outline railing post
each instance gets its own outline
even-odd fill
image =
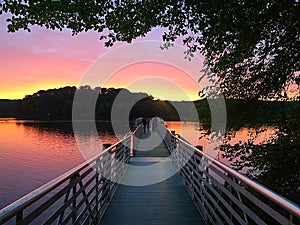
[[[110,144],[103,144],[103,148],[105,149],[109,148],[112,144],[108,143]]]
[[[134,136],[133,132],[131,132],[130,137],[130,157],[133,157],[134,155]]]
[[[75,197],[72,203],[72,208],[74,212],[73,216],[72,217],[72,223],[74,224],[76,220],[77,215],[76,210],[76,205],[77,205],[76,201],[76,197]],[[72,197],[75,196],[76,192],[77,181],[76,181],[75,185],[74,185],[72,193]],[[79,175],[77,172],[74,176],[73,180],[76,180],[76,179]]]
[[[195,146],[197,149],[203,152],[203,146],[200,146],[199,145]]]
[[[23,210],[19,212],[16,217],[16,224],[19,224],[23,219]]]
[[[189,170],[191,174],[191,185],[192,195],[192,199],[195,201],[195,178],[196,180],[194,170],[196,169],[194,165],[195,165],[194,158],[192,155],[191,157],[187,163],[188,164],[189,162],[190,166]]]
[[[113,153],[111,149],[109,149],[106,155],[107,159],[106,157],[107,162],[106,162],[108,166],[108,173],[107,177],[110,181],[110,183],[113,182],[114,178],[113,180],[114,174],[114,165],[111,165],[115,163],[114,162]],[[105,144],[103,145],[105,149],[107,149],[112,145],[110,144]]]
[[[172,134],[171,139],[171,151],[173,152],[175,148],[175,138],[174,137],[176,134],[174,130],[172,130],[171,133]]]
[[[96,161],[96,177],[95,181],[96,189],[95,187],[96,203],[96,210],[98,211],[100,207],[98,203],[99,199],[98,192],[99,194],[99,178],[100,168],[99,170],[100,164],[100,159],[99,157]]]

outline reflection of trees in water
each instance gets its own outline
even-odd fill
[[[66,121],[67,122],[61,121],[19,121],[21,122],[17,122],[17,124],[34,128],[41,130],[44,130],[50,132],[58,132],[60,133],[74,135],[72,122]],[[110,135],[113,135],[114,133],[111,122],[107,121],[107,122],[100,121],[102,122],[96,122],[96,127],[98,132],[101,133],[106,133]],[[93,122],[81,122],[83,125],[85,131],[91,130],[91,126],[95,126]]]
[[[263,142],[257,143],[256,138],[264,131],[261,129],[257,129],[256,132],[251,135],[247,141],[241,141],[234,144],[230,143],[230,140],[235,136],[236,132],[230,132],[223,144],[221,149],[223,152],[223,157],[231,161],[231,165],[234,169],[241,170],[247,168],[246,175],[251,178],[257,181],[298,204],[300,204],[300,138],[299,119],[297,115],[289,118],[282,118],[275,132],[275,135]]]
[[[65,134],[73,134],[72,123],[68,122],[61,122],[35,121],[23,121],[21,122],[17,122],[17,125],[25,126],[34,128],[40,130],[50,132],[57,132]]]

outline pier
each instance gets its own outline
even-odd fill
[[[101,221],[100,225],[130,225],[151,224],[155,225],[160,224],[170,225],[201,224],[206,224],[193,202],[187,191],[183,182],[172,161],[167,158],[170,154],[158,132],[154,131],[150,134],[149,132],[145,135],[141,137],[134,156],[130,161],[129,165],[133,166],[128,169],[124,177],[122,183],[132,184],[134,185],[126,185],[120,184],[112,200]],[[157,143],[159,144],[152,149],[152,143]],[[160,164],[156,167],[147,167],[155,164]],[[169,174],[175,174],[167,179],[165,178]],[[153,179],[153,185],[148,183]]]
[[[140,224],[170,224],[174,225],[199,224],[300,224],[300,207],[295,204],[207,155],[202,151],[191,145],[184,139],[168,130],[161,121],[156,121],[151,131],[144,132],[139,127],[124,137],[124,139],[106,149],[98,155],[30,193],[15,202],[0,210],[0,224],[90,224],[113,225]]]

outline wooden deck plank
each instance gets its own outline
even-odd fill
[[[138,157],[168,157],[169,155],[169,153],[163,142],[163,141],[159,134],[156,132],[155,131],[151,132],[148,131],[146,134],[139,137],[140,138],[139,143],[137,149],[135,149],[135,156]]]

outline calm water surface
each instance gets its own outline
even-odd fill
[[[186,122],[186,123],[174,121],[165,122],[169,130],[174,130],[178,134],[182,135],[182,136],[190,141],[194,146],[199,145],[206,147],[209,141],[205,132],[202,128],[201,124],[193,122]],[[275,128],[271,126],[263,126],[256,129],[252,128],[244,127],[234,132],[231,139],[229,143],[233,145],[240,141],[245,142],[255,135],[254,143],[258,144],[270,139],[271,137],[275,136]],[[259,134],[256,130],[260,130]]]
[[[47,122],[25,121],[20,121],[13,119],[0,119],[0,201],[0,208],[5,206],[60,175],[84,161],[84,159],[77,146],[72,130],[72,126],[71,122]],[[208,140],[204,138],[199,139],[203,132],[198,123],[166,122],[166,124],[170,130],[174,130],[186,138],[194,145],[201,145],[206,146]],[[84,137],[87,141],[92,142],[100,137],[103,144],[108,143],[116,143],[119,139],[114,135],[113,131],[108,123],[101,123],[98,138],[92,135],[88,135]],[[236,133],[236,141],[241,140],[246,140],[251,130],[244,128]],[[267,138],[269,134],[267,133],[261,139]],[[223,163],[227,163],[225,159]]]
[[[77,146],[72,130],[72,124],[69,122],[51,122],[17,121],[13,119],[0,119],[0,197],[0,208],[1,208],[60,175],[83,162],[84,160]],[[104,122],[102,128],[108,128],[99,131],[99,135],[103,143],[115,143],[118,139]],[[92,141],[97,137],[90,136],[86,138]]]
[[[169,130],[174,130],[177,134],[181,135],[186,139],[194,146],[202,146],[205,153],[209,154],[211,156],[212,151],[207,151],[208,147],[209,139],[202,127],[201,124],[193,122],[186,122],[186,123],[174,121],[170,121],[165,123]],[[255,129],[253,128],[244,127],[236,131],[227,132],[227,136],[230,136],[230,140],[228,143],[232,145],[239,143],[247,142],[249,139],[253,139],[254,144],[259,144],[264,142],[268,140],[273,137],[276,137],[276,129],[272,126],[263,126]],[[229,166],[235,161],[229,161],[229,159],[222,157],[222,151],[218,151],[213,154],[213,159],[214,158]],[[249,168],[245,167],[239,172],[246,173]],[[219,142],[220,145],[223,142]],[[218,145],[212,145],[215,146],[220,146]]]

